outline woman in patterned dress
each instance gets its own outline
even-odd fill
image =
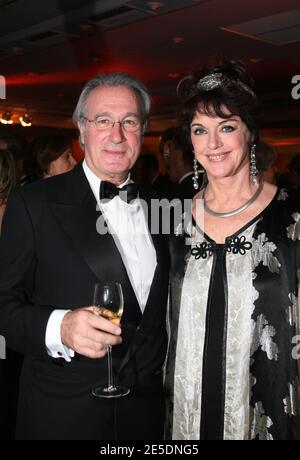
[[[195,186],[197,177],[197,159],[206,170],[207,183],[194,198],[192,208],[192,222],[182,221],[171,240],[172,267],[171,282],[171,338],[166,380],[170,395],[168,433],[175,440],[220,439],[228,440],[271,439],[300,439],[300,389],[299,384],[300,330],[299,280],[300,276],[300,210],[299,197],[290,197],[287,192],[261,180],[255,166],[255,146],[259,138],[258,126],[259,104],[252,87],[252,81],[241,62],[229,61],[203,70],[179,82],[178,93],[182,101],[181,122],[191,142],[195,156]]]

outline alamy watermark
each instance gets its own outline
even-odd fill
[[[4,336],[0,335],[0,359],[6,359],[6,341]]]
[[[296,100],[300,99],[300,75],[294,75],[292,78],[291,83],[295,85],[292,89],[291,94],[292,98],[295,100]]]
[[[296,360],[300,359],[300,335],[295,335],[292,339],[292,344],[297,344],[293,347],[292,352],[292,358]]]
[[[101,201],[101,208],[97,207],[97,211],[103,211],[96,220],[96,230],[98,234],[103,235],[107,234],[128,235],[134,238],[139,235],[148,233],[150,229],[151,236],[160,234],[167,235],[173,234],[178,235],[191,235],[192,223],[194,218],[200,228],[203,228],[204,211],[203,210],[203,199],[196,199],[196,205],[192,206],[192,200],[188,199],[183,200],[177,199],[170,200],[166,199],[151,199],[150,203],[140,198],[134,201],[130,204],[124,204],[124,212],[115,215],[113,224],[108,225],[105,214],[106,212],[105,205],[110,200],[105,200]],[[144,224],[142,219],[134,219],[134,225],[130,214],[137,212],[141,208],[145,217]],[[126,203],[127,191],[121,191],[119,197]],[[192,208],[193,206],[193,216],[192,213]]]
[[[6,80],[4,76],[0,75],[0,99],[6,99]]]

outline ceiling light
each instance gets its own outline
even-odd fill
[[[172,40],[176,45],[181,43],[184,42],[184,38],[179,36],[176,36],[172,38]]]
[[[250,58],[249,61],[254,64],[258,64],[259,63],[263,60],[262,58],[254,57],[252,58]]]
[[[91,29],[93,26],[91,24],[83,23],[79,25],[79,26],[82,31],[86,31]]]
[[[22,116],[19,118],[20,122],[23,127],[28,127],[32,125],[32,121],[31,117],[27,114],[25,114],[22,118]]]
[[[12,50],[14,54],[19,55],[23,54],[23,48],[19,47],[12,47]]]
[[[0,122],[3,124],[13,124],[12,115],[12,113],[11,113],[7,111],[8,112],[3,113],[0,119]]]
[[[7,5],[9,3],[11,3],[16,0],[0,0],[0,7],[3,7]]]
[[[153,2],[148,2],[147,4],[150,8],[151,10],[155,11],[162,7],[163,5],[163,3],[159,2],[151,1]]]

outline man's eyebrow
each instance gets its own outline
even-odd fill
[[[107,116],[111,118],[113,118],[113,114],[111,112],[105,111],[104,112],[100,111],[95,114],[94,118],[101,116]],[[139,118],[139,114],[135,112],[127,112],[121,117],[123,118],[130,117],[128,116],[133,116],[137,118]]]
[[[102,116],[109,116],[110,118],[111,114],[110,112],[104,112],[106,111],[102,112],[104,111],[100,111],[96,113],[94,117],[97,118],[95,117]]]

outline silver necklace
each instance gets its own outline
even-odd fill
[[[240,207],[234,210],[226,212],[216,212],[209,208],[205,202],[205,190],[204,188],[203,196],[204,208],[206,212],[213,216],[221,218],[225,218],[233,216],[238,214],[242,212],[246,209],[257,199],[261,192],[264,184],[262,180],[258,188],[252,197],[248,200]]]

